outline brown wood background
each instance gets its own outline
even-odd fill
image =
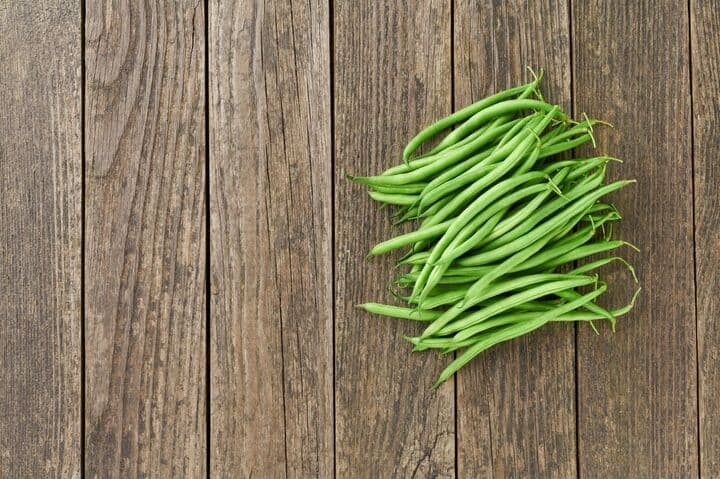
[[[281,1],[223,0],[133,1],[21,0],[0,3],[0,478],[265,477],[633,477],[720,477],[720,300],[720,14],[715,1],[485,0]],[[632,256],[645,289],[636,308],[613,333],[561,324],[492,349],[436,391],[428,388],[446,361],[432,354],[412,354],[399,336],[415,327],[361,313],[352,305],[371,299],[390,299],[385,287],[392,272],[392,258],[364,259],[369,246],[391,234],[386,217],[345,174],[373,174],[399,161],[402,145],[422,126],[478,98],[526,79],[525,65],[546,69],[545,94],[577,116],[586,112],[616,125],[598,132],[600,148],[626,160],[612,174],[639,180],[614,198],[623,213],[622,236],[643,248]],[[617,303],[628,297],[621,287],[609,295]]]

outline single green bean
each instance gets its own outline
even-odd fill
[[[412,205],[415,201],[417,197],[415,195],[397,194],[383,193],[375,191],[370,191],[369,195],[373,200],[389,204],[396,205]]]
[[[382,242],[373,247],[367,256],[373,256],[383,254],[388,252],[414,243],[421,240],[430,239],[441,235],[450,227],[452,220],[430,227],[413,231]]]
[[[376,303],[365,303],[363,304],[358,304],[357,307],[374,314],[392,317],[402,319],[421,321],[429,321],[434,319],[440,315],[440,313],[435,311],[425,311],[412,308],[408,308],[382,304]]]

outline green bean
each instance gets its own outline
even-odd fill
[[[539,158],[545,158],[551,156],[556,155],[562,152],[574,149],[590,140],[593,137],[589,134],[585,134],[575,139],[551,145],[552,146],[543,146],[540,151]]]
[[[469,169],[478,163],[490,156],[493,150],[491,149],[487,149],[475,154],[446,170],[431,180],[423,190],[421,196],[425,194]],[[489,169],[493,165],[487,165]]]
[[[544,101],[534,82],[480,101],[425,128],[408,143],[400,165],[390,167],[378,176],[348,177],[369,187],[369,196],[383,204],[380,209],[394,205],[390,217],[394,225],[415,220],[415,228],[374,245],[368,256],[406,249],[396,265],[412,265],[389,285],[390,293],[406,306],[370,303],[357,306],[369,312],[395,318],[426,322],[424,331],[418,337],[406,337],[416,351],[436,348],[444,354],[460,351],[437,380],[436,387],[483,350],[536,329],[549,322],[587,321],[596,332],[594,320],[607,320],[614,331],[617,317],[628,312],[636,300],[639,288],[628,305],[614,309],[602,307],[596,299],[608,289],[594,272],[615,260],[626,265],[637,283],[636,271],[625,260],[611,252],[627,243],[612,238],[613,222],[621,218],[616,207],[602,198],[632,181],[604,182],[609,161],[621,161],[608,156],[554,160],[547,157],[569,150],[589,141],[596,147],[593,126],[601,122],[586,117],[580,122],[569,120],[559,108]],[[585,257],[585,264],[574,264]]]
[[[504,220],[484,241],[476,246],[488,249],[495,249],[516,239],[529,231],[538,223],[553,213],[569,204],[573,200],[579,198],[598,187],[602,184],[604,177],[604,170],[598,170],[596,173],[584,179],[576,185],[537,210],[533,210],[529,207],[518,211],[516,215],[511,216]]]
[[[548,282],[540,285],[520,292],[504,298],[487,307],[474,312],[458,320],[451,322],[437,332],[438,336],[445,336],[449,334],[464,330],[512,307],[527,301],[536,299],[553,294],[556,292],[577,287],[588,285],[597,281],[597,278],[586,276],[577,276],[570,279]]]
[[[452,261],[469,251],[477,247],[489,236],[483,232],[477,230],[473,235],[466,239],[459,235],[455,238],[458,239],[458,244],[451,244],[443,253],[437,263],[443,263]],[[513,216],[520,220],[538,208],[541,203],[545,200],[552,190],[543,184],[543,190]],[[550,181],[561,181],[567,173],[568,169],[563,169]]]
[[[583,304],[582,308],[587,310],[593,313],[601,316],[608,320],[614,328],[616,319],[610,312],[598,305],[591,301]],[[573,301],[578,299],[582,296],[579,293],[573,290],[566,290],[555,293],[557,296],[564,300],[569,301]]]
[[[470,347],[458,357],[446,368],[441,373],[433,388],[437,387],[450,377],[464,365],[480,353],[492,346],[528,333],[542,326],[552,319],[572,310],[576,309],[586,301],[598,296],[604,290],[599,289],[585,295],[579,300],[568,303],[541,315],[535,319],[514,323],[502,330],[489,334]]]
[[[591,130],[592,125],[599,122],[596,120],[591,120],[589,121],[585,120],[580,122],[545,142],[544,143],[545,146],[551,146],[560,143],[576,136],[577,135],[588,134]]]
[[[402,319],[421,321],[429,321],[434,319],[440,315],[440,313],[433,311],[425,311],[414,309],[376,303],[365,303],[363,304],[358,304],[357,307],[374,314],[382,315]]]
[[[501,245],[493,249],[489,249],[475,255],[460,259],[458,264],[464,266],[477,266],[489,263],[507,256],[521,249],[529,243],[548,233],[567,222],[566,226],[569,230],[580,218],[567,223],[574,215],[582,215],[596,201],[601,197],[625,186],[634,181],[617,181],[597,189],[574,201],[564,211],[539,225],[529,232],[507,243]]]
[[[591,302],[607,290],[607,285],[602,283],[594,290],[586,294],[582,295],[575,293],[572,300],[565,303],[561,303],[555,308],[541,314],[537,318],[542,318],[549,321],[551,318],[574,310],[583,307]],[[460,330],[452,337],[457,341],[463,341],[473,336],[485,328],[478,326],[478,320],[470,327]],[[574,292],[571,287],[566,289],[557,291],[552,294],[561,294],[564,292]],[[479,316],[478,311],[462,319],[467,320],[470,316],[475,315]]]
[[[569,180],[573,180],[580,177],[586,173],[595,169],[596,168],[601,167],[605,165],[610,161],[617,161],[613,157],[605,156],[596,157],[585,159],[579,167],[573,170],[567,179]]]
[[[427,261],[430,255],[430,251],[421,251],[412,254],[406,258],[400,259],[399,264],[424,265]]]
[[[538,317],[537,312],[530,313],[513,313],[506,315],[500,315],[477,325],[475,330],[479,333],[507,324],[515,323]],[[589,312],[578,312],[576,310],[552,317],[549,322],[569,322],[586,321],[590,322],[604,319],[604,315],[597,314]],[[458,341],[453,338],[437,338],[438,343],[441,341],[451,345],[443,352],[451,352],[468,346],[482,339],[482,335],[478,334],[463,341]],[[616,318],[628,313],[632,308],[640,290],[639,288],[635,293],[630,303],[624,307],[612,310],[610,314]],[[428,338],[421,341],[427,341],[437,339],[435,338]]]
[[[406,246],[425,239],[429,239],[441,235],[450,227],[452,220],[445,221],[446,222],[430,227],[413,231],[382,242],[373,247],[367,256],[373,256],[386,253],[393,250]]]
[[[502,131],[504,135],[518,122],[523,119],[513,119],[511,115],[506,115],[498,118],[491,123],[482,127],[477,131],[471,134],[454,144],[442,147],[439,143],[429,154],[436,154],[441,151],[450,151],[461,147],[475,140],[484,132],[491,129],[495,129],[499,132]]]
[[[448,274],[449,263],[445,263],[437,266],[429,266],[431,263],[432,252],[431,256],[427,259],[415,284],[414,289],[419,288],[426,293],[442,280],[443,275]],[[492,230],[506,212],[504,210],[496,213],[478,228],[478,233],[482,235]],[[436,245],[433,250],[434,251],[442,248],[442,245]],[[431,270],[428,276],[427,269]],[[423,283],[425,283],[424,286],[417,286]],[[421,293],[420,298],[424,297]]]
[[[478,299],[480,303],[494,297],[535,284],[554,280],[567,279],[572,279],[573,275],[567,274],[551,273],[549,274],[543,274],[527,275],[492,284]],[[465,290],[462,296],[458,297],[460,289],[450,291],[434,297],[433,302],[429,298],[420,304],[422,309],[432,309],[445,304],[449,304],[451,297],[456,302],[463,299]],[[438,304],[439,301],[443,301],[442,303]]]
[[[392,175],[370,176],[372,177],[350,176],[348,178],[355,182],[373,187],[376,186],[386,186],[399,185],[423,181],[432,175],[459,162],[488,144],[492,143],[496,138],[502,134],[495,130],[488,130],[488,132],[482,135],[475,140],[459,148],[449,151],[438,153],[436,158],[428,164],[408,172]],[[553,114],[557,113],[557,107],[552,107]],[[529,102],[535,100],[520,100],[518,101]]]
[[[428,289],[437,282],[447,266],[434,264],[441,256],[445,249],[460,231],[490,202],[527,182],[544,178],[544,172],[531,172],[522,175],[509,178],[496,184],[474,200],[460,215],[453,220],[451,225],[435,245],[419,279],[415,286],[413,294],[421,294],[421,291],[428,291],[425,287],[424,278],[430,278],[432,272],[432,280],[427,283]],[[493,228],[484,228],[489,233]],[[479,231],[483,231],[482,227]]]
[[[601,241],[585,245],[556,258],[545,264],[549,267],[556,266],[599,253],[612,250],[628,244],[624,241],[618,240],[612,241]]]
[[[377,186],[372,189],[380,193],[399,194],[418,194],[422,192],[428,184],[426,183],[413,183],[415,184],[399,185],[395,185],[390,187],[386,186]]]
[[[498,163],[512,154],[519,148],[525,138],[529,135],[532,130],[528,128],[503,147],[492,151],[491,154],[485,156],[474,164],[471,168],[451,178],[444,178],[442,182],[438,182],[429,187],[420,194],[420,209],[422,210],[435,203],[438,199],[446,196],[465,185],[484,178],[489,173],[496,169]],[[535,126],[539,123],[536,122],[530,126]]]
[[[571,236],[562,239],[550,245],[547,249],[532,258],[515,269],[519,272],[541,267],[551,260],[560,256],[581,246],[593,238],[595,230],[592,226],[588,226],[579,230]]]
[[[542,101],[526,99],[504,100],[478,112],[471,117],[464,123],[447,135],[443,142],[455,142],[457,138],[462,138],[481,125],[495,117],[523,110],[536,110],[548,112],[554,109],[562,120],[566,118],[557,106],[551,105]]]
[[[544,123],[542,118],[531,122],[526,130],[504,146],[495,150],[487,157],[462,174],[457,176],[421,193],[420,198],[420,209],[422,210],[442,197],[469,183],[484,181],[486,185],[501,175],[495,172],[503,163],[496,163],[504,158],[508,160],[513,157],[513,164],[521,159],[529,145],[528,138]],[[489,180],[486,178],[494,178]]]
[[[517,120],[513,126],[505,134],[500,140],[498,144],[495,148],[496,149],[500,148],[509,142],[513,138],[525,127],[532,121],[537,118],[542,116],[538,114],[532,114]]]
[[[420,195],[419,200],[419,207],[420,211],[428,209],[430,205],[434,204],[440,199],[449,195],[466,184],[483,177],[496,168],[496,164],[485,164],[486,159],[461,174],[457,175],[453,178],[445,180],[436,186],[426,188]]]
[[[508,89],[479,101],[460,110],[425,128],[410,141],[403,152],[403,158],[406,162],[410,161],[412,153],[421,145],[430,138],[439,132],[461,121],[471,117],[478,112],[490,106],[508,98],[515,96],[521,93],[531,86],[536,86],[532,81],[531,83]]]
[[[529,130],[522,138],[521,143],[514,147],[511,153],[490,172],[476,181],[437,212],[433,217],[428,219],[427,224],[430,225],[439,223],[445,220],[456,210],[474,197],[480,192],[495,181],[503,176],[509,171],[522,159],[526,152],[531,146],[534,139],[533,135],[537,131]],[[545,128],[557,111],[557,107],[554,107],[543,119],[541,123],[535,129],[541,131]],[[507,144],[510,146],[513,142]]]
[[[464,142],[469,137],[465,137],[463,140],[456,142],[458,143],[450,144],[455,140],[452,136],[449,138],[447,138],[440,142],[440,144],[433,149],[433,151],[445,149],[445,144],[450,145],[446,147],[449,149],[454,147]],[[521,100],[529,97],[531,93],[536,92],[535,88],[537,85],[530,84],[517,98]],[[509,116],[499,118],[491,125],[494,126],[497,122],[508,121]],[[463,128],[463,126],[460,127]]]
[[[408,163],[403,163],[389,168],[383,172],[380,176],[391,176],[406,173],[408,173],[428,165],[434,162],[437,158],[433,154],[433,156],[418,158],[412,160]],[[348,175],[348,179],[353,180],[354,177],[352,175]]]
[[[445,369],[441,373],[433,388],[437,388],[441,384],[451,377],[454,373],[480,353],[485,350],[497,344],[526,334],[544,325],[545,321],[536,320],[523,321],[512,324],[502,331],[487,336],[479,340],[456,359]]]
[[[606,265],[614,261],[618,261],[624,264],[629,270],[635,282],[638,283],[639,281],[635,271],[634,267],[621,257],[617,256],[612,256],[610,257],[605,257],[583,265],[576,268],[572,270],[571,274],[582,274],[589,271],[593,270]]]
[[[447,310],[438,318],[431,323],[422,334],[423,337],[428,337],[434,334],[459,315],[477,303],[476,299],[488,286],[492,282],[508,273],[541,250],[546,245],[550,238],[544,237],[538,240],[524,249],[516,253],[491,269],[481,278],[474,283],[467,291],[464,300],[455,304],[455,305]]]
[[[395,194],[383,193],[375,191],[370,191],[369,195],[373,200],[389,204],[398,205],[412,205],[416,199],[416,195]]]
[[[506,209],[528,196],[535,195],[529,203],[537,203],[546,197],[550,190],[547,184],[534,184],[519,190],[495,202],[491,205],[479,215],[458,234],[448,248],[443,254],[438,262],[445,262],[450,261],[470,250],[486,236],[477,230],[487,219],[498,211]],[[559,172],[553,180],[561,180],[567,172],[567,169]]]

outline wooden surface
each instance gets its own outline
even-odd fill
[[[333,473],[332,221],[330,111],[329,28],[328,5],[312,0],[308,7],[277,2],[268,3],[211,1],[209,12],[210,93],[211,297],[211,475],[215,477],[327,477]]]
[[[693,99],[692,103],[694,167],[694,228],[696,271],[698,373],[700,464],[701,474],[705,477],[720,477],[720,418],[718,414],[717,399],[720,395],[720,326],[716,323],[720,315],[720,276],[717,269],[720,263],[720,167],[716,160],[720,155],[720,137],[717,133],[717,125],[720,119],[720,13],[711,3],[695,1],[691,3],[691,53],[693,61],[691,71]]]
[[[556,324],[515,341],[503,344],[481,356],[457,377],[457,435],[458,475],[465,477],[569,477],[576,473],[575,430],[575,365],[574,328],[572,324]],[[569,13],[565,3],[559,9],[556,1],[522,2],[482,2],[479,7],[474,1],[457,1],[454,16],[454,73],[455,109],[460,108],[479,98],[514,85],[530,76],[525,66],[546,69],[543,93],[547,98],[570,112]]]
[[[0,456],[0,477],[80,477],[81,457],[81,203],[82,164],[81,141],[81,88],[80,9],[76,1],[52,1],[43,6],[29,0],[0,5],[0,63],[4,66],[0,78],[0,283]]]
[[[720,475],[720,373],[720,300],[720,183],[718,122],[720,118],[720,16],[712,2],[491,1],[437,0],[364,2],[313,0],[305,3],[276,1],[54,2],[5,2],[0,10],[0,294],[0,477],[498,477],[716,477]],[[393,300],[385,288],[392,276],[393,258],[364,259],[368,249],[392,231],[384,215],[346,174],[374,174],[399,161],[406,140],[426,123],[489,93],[529,78],[524,66],[546,69],[545,95],[574,113],[609,119],[616,127],[596,129],[600,149],[626,160],[611,169],[612,178],[636,178],[639,182],[612,197],[624,215],[619,234],[642,248],[630,254],[645,288],[633,313],[619,322],[616,333],[560,324],[485,353],[436,391],[428,388],[447,360],[430,353],[412,354],[400,334],[418,331],[415,325],[380,319],[353,307],[370,299]],[[617,267],[608,303],[625,303],[634,287]]]
[[[678,10],[676,2],[641,2],[633,9],[618,3],[591,1],[573,4],[574,99],[576,111],[602,117],[614,125],[615,129],[597,129],[601,153],[613,152],[626,162],[610,171],[610,176],[637,178],[639,183],[613,196],[615,203],[624,216],[618,227],[618,235],[643,249],[640,253],[629,252],[629,259],[635,263],[644,289],[631,316],[618,323],[617,333],[597,336],[589,328],[578,328],[578,390],[579,470],[582,477],[695,477],[698,472],[698,448],[695,302],[693,260],[693,216],[692,137],[690,109],[689,45],[688,40],[688,10]],[[625,288],[613,288],[607,296],[608,305],[625,304],[632,293],[632,283]],[[614,269],[609,277],[627,277],[621,266]],[[613,71],[612,81],[596,72]],[[605,39],[602,49],[592,44],[598,39]]]
[[[205,164],[204,11],[201,3],[185,1],[123,4],[87,3],[85,39],[85,226],[85,473],[89,477],[196,477],[204,475],[206,461],[205,248]]]
[[[454,472],[454,384],[450,381],[437,390],[429,389],[445,362],[436,355],[409,355],[411,346],[401,338],[403,333],[419,333],[417,326],[390,321],[380,323],[377,317],[361,313],[353,306],[375,297],[393,301],[387,286],[393,276],[394,263],[391,257],[364,259],[372,245],[389,236],[392,230],[384,214],[380,214],[363,189],[346,180],[346,175],[372,174],[398,162],[406,140],[431,120],[451,113],[450,2],[444,1],[398,2],[394,0],[379,2],[374,9],[367,9],[359,2],[349,0],[334,3],[335,183],[335,215],[336,451],[336,471],[338,478],[359,475],[367,477],[452,477]]]

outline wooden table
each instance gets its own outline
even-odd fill
[[[716,3],[706,0],[471,2],[463,0],[258,2],[17,0],[0,4],[0,477],[8,477],[327,477],[720,477],[720,299],[720,193],[720,19]],[[372,174],[398,162],[403,145],[421,126],[484,95],[527,79],[526,65],[546,69],[545,95],[578,117],[583,111],[616,125],[596,131],[600,149],[626,160],[612,169],[612,176],[638,178],[638,184],[613,196],[624,216],[619,235],[643,248],[631,255],[645,289],[634,311],[612,335],[606,327],[598,337],[586,326],[560,325],[500,346],[480,357],[436,391],[429,386],[447,361],[432,354],[412,354],[399,334],[417,329],[357,311],[352,305],[371,299],[390,299],[385,287],[392,275],[393,257],[365,261],[367,248],[392,233],[386,218],[346,174]],[[628,291],[611,293],[610,302],[626,301]]]

